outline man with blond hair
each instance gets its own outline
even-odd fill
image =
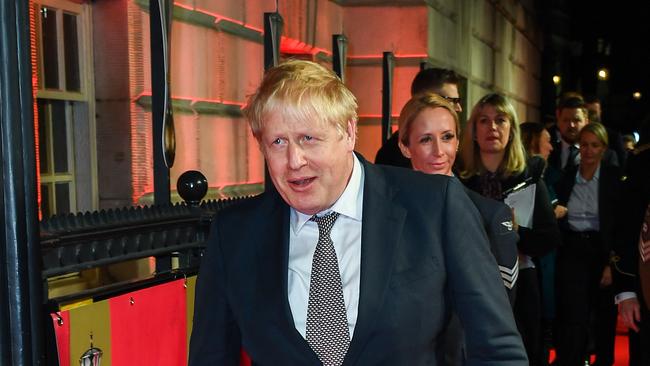
[[[269,70],[256,93],[251,96],[245,112],[266,161],[273,186],[263,194],[223,210],[215,217],[197,282],[194,322],[190,348],[190,366],[238,365],[242,347],[257,365],[435,365],[436,340],[452,309],[457,311],[467,332],[468,365],[528,365],[499,274],[477,214],[458,181],[446,176],[426,175],[398,168],[374,166],[354,152],[357,118],[356,98],[330,70],[309,61],[289,61]]]

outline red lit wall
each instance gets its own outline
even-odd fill
[[[535,70],[539,68],[539,54],[522,24],[526,18],[519,1],[501,4],[498,10],[490,0],[469,4],[456,2],[402,6],[343,6],[334,1],[280,0],[277,7],[285,22],[281,50],[287,55],[298,54],[312,58],[331,68],[331,34],[345,34],[349,40],[346,82],[358,99],[360,117],[357,150],[371,161],[380,145],[381,85],[381,58],[384,51],[392,51],[396,58],[393,83],[392,112],[395,123],[401,109],[410,96],[410,84],[421,62],[454,69],[467,80],[465,110],[486,92],[497,90],[512,96],[518,113],[528,119],[536,116],[539,99]],[[263,159],[244,119],[240,116],[207,112],[194,107],[205,103],[241,106],[258,85],[263,73],[263,45],[257,40],[221,29],[219,25],[228,24],[262,37],[263,13],[276,11],[276,0],[224,1],[202,0],[176,0],[174,6],[177,16],[173,21],[171,39],[171,75],[172,97],[184,106],[174,115],[177,141],[176,161],[170,173],[172,190],[180,173],[195,168],[205,173],[211,187],[261,182],[263,178]],[[128,2],[128,76],[130,99],[130,161],[133,186],[132,202],[152,192],[151,124],[149,107],[141,103],[141,97],[151,94],[148,9],[135,0],[123,0]]]

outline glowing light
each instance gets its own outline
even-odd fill
[[[601,80],[608,80],[609,76],[609,72],[608,69],[604,68],[600,68],[602,69],[598,70],[598,79]]]
[[[331,56],[332,52],[328,50],[313,46],[307,44],[301,41],[289,37],[281,36],[280,51],[286,54],[303,54],[307,53],[313,55],[315,55],[321,52]]]
[[[370,54],[368,55],[351,55],[347,57],[350,59],[381,59],[383,58],[383,54]],[[426,54],[394,54],[395,59],[396,58],[426,58],[429,56]]]
[[[633,98],[636,100],[640,100],[642,96],[642,95],[639,91],[635,91],[633,94]]]
[[[35,145],[36,181],[38,212],[39,219],[42,219],[42,209],[41,207],[42,201],[40,169],[40,160],[39,133],[38,118],[39,120],[38,109],[37,92],[39,87],[37,54],[36,33],[36,21],[35,6],[32,0],[29,4],[30,42],[30,60],[32,67],[32,79],[33,115],[34,131]]]
[[[552,78],[553,82],[555,85],[559,85],[561,82],[561,77],[558,75],[554,75]]]

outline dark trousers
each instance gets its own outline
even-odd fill
[[[595,365],[602,366],[612,366],[614,363],[614,357],[616,330],[618,312],[617,307],[613,300],[615,295],[611,286],[599,289],[598,294],[597,306],[592,319],[592,325],[594,340],[594,349],[592,353],[596,355],[596,361]]]
[[[557,360],[559,366],[583,366],[585,360],[588,356],[588,347],[590,320],[598,305],[599,284],[604,265],[599,233],[579,233],[565,232],[563,244],[558,250],[556,274],[557,288],[556,298],[557,304],[557,327],[556,342]]]
[[[536,268],[529,268],[520,270],[517,282],[517,291],[514,309],[515,320],[528,356],[530,366],[543,365],[542,354],[542,341],[541,324],[542,320],[541,299],[538,276]]]

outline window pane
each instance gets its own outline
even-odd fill
[[[68,172],[67,124],[66,122],[65,103],[67,102],[59,101],[50,101],[52,113],[51,114],[52,118],[51,122],[52,126],[52,140],[54,164],[54,173],[64,173]]]
[[[56,214],[58,215],[70,212],[70,184],[66,182],[67,183],[56,183],[55,187],[56,207]]]
[[[51,216],[50,205],[50,200],[51,202],[50,196],[49,185],[47,184],[41,184],[41,208],[42,216],[43,218],[47,218]]]
[[[42,53],[42,57],[44,77],[44,87],[50,89],[59,89],[58,67],[57,30],[56,9],[43,6],[41,9]]]
[[[48,110],[44,101],[40,100],[38,102],[38,135],[39,157],[40,173],[49,173],[48,155],[49,151],[48,148],[49,148],[47,136],[47,127],[46,123]]]
[[[79,60],[79,56],[77,30],[77,17],[75,14],[64,13],[63,18],[65,61],[66,90],[71,91],[80,91]]]

